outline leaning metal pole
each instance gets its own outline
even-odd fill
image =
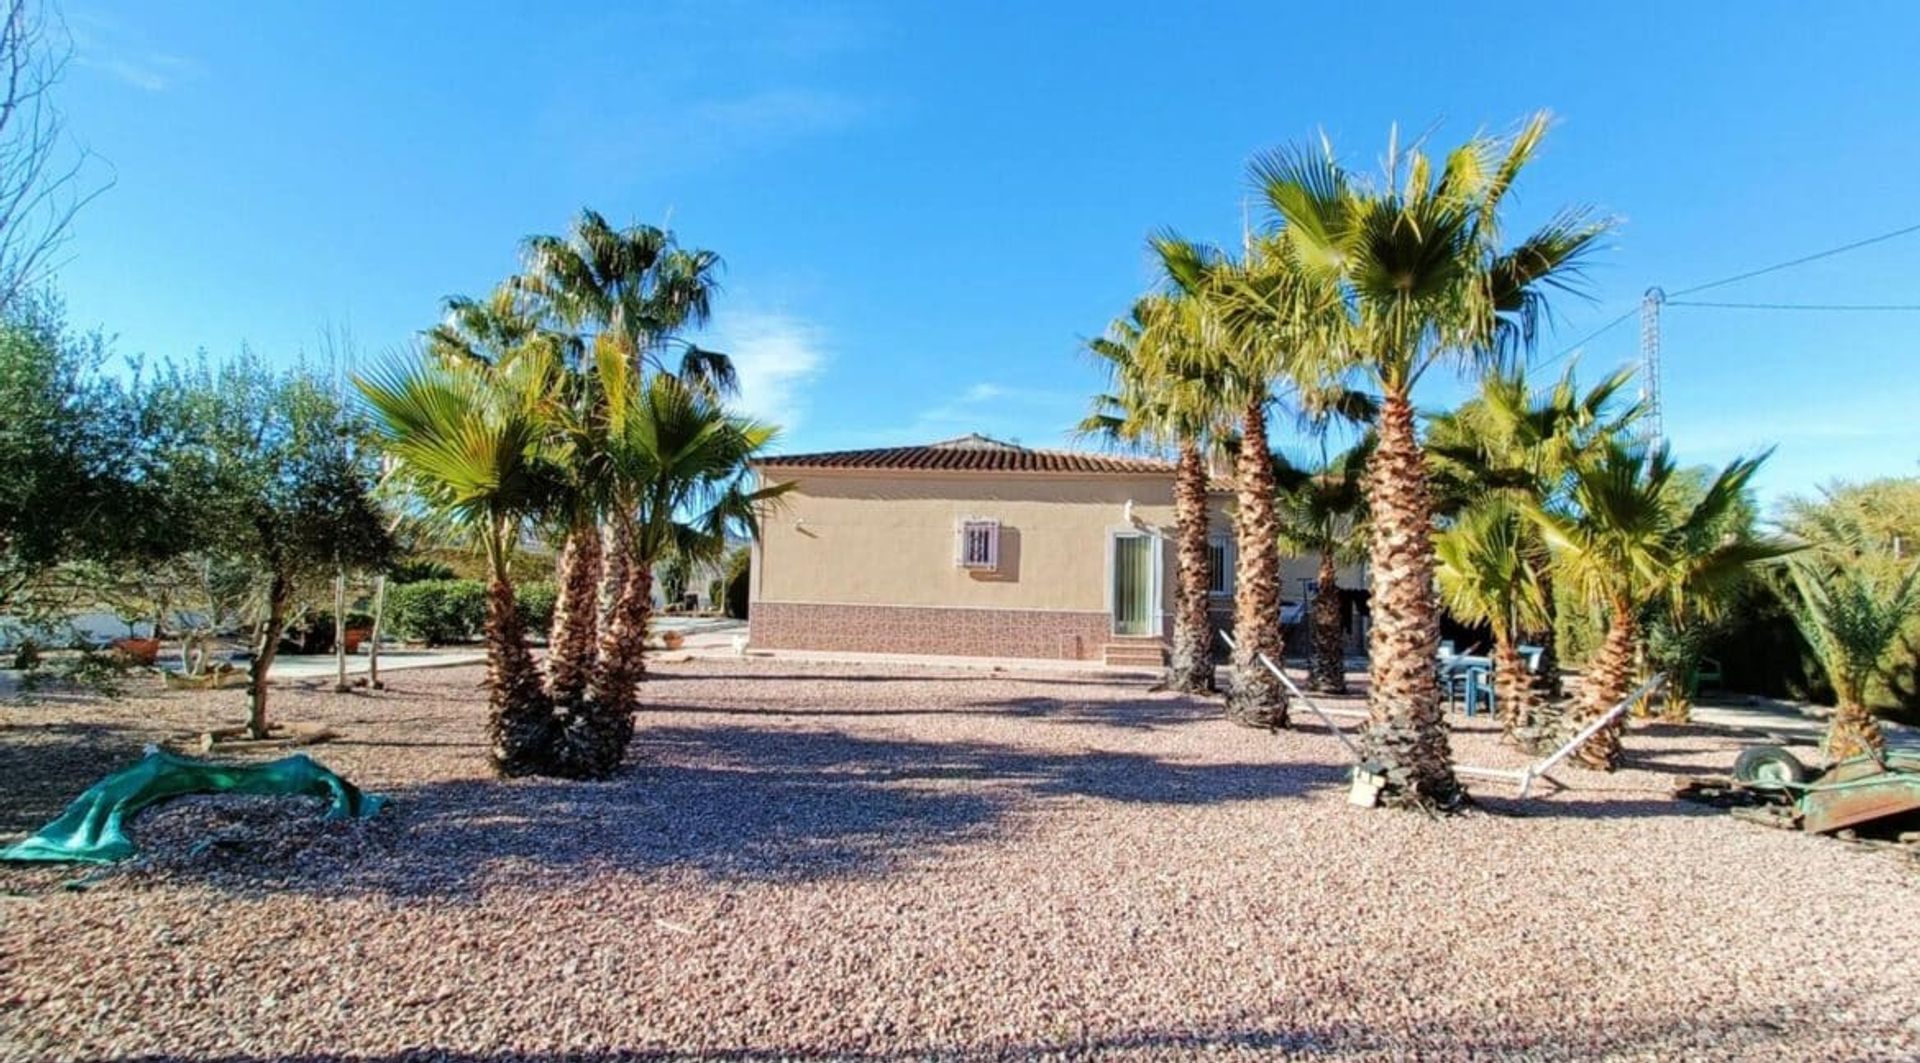
[[[1522,769],[1507,770],[1455,765],[1455,772],[1470,776],[1511,781],[1517,784],[1519,798],[1530,798],[1534,782],[1590,739],[1600,730],[1631,707],[1653,696],[1666,680],[1665,674],[1656,674],[1602,715],[1591,721],[1563,745],[1543,759]]]
[[[1654,696],[1665,682],[1665,674],[1656,674],[1600,716],[1591,721],[1553,753],[1521,769],[1498,769],[1456,764],[1453,769],[1459,774],[1515,783],[1520,799],[1531,799],[1533,784],[1550,770],[1632,706]],[[1292,697],[1322,719],[1335,738],[1358,761],[1361,757],[1358,749],[1346,735],[1333,716],[1365,717],[1366,713],[1359,710],[1327,710],[1320,707],[1299,688],[1276,663],[1262,653],[1256,657],[1284,686]],[[1217,631],[1219,636],[1229,649],[1234,649],[1233,639],[1224,631]]]
[[[1358,762],[1362,755],[1332,716],[1335,712],[1352,717],[1364,717],[1367,713],[1357,710],[1326,710],[1320,707],[1299,688],[1284,671],[1262,652],[1256,657],[1283,685],[1293,698],[1321,718],[1333,735]],[[1230,650],[1235,648],[1231,637],[1224,631],[1216,632]]]

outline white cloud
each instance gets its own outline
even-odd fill
[[[740,379],[740,393],[733,406],[748,415],[791,429],[804,417],[807,388],[826,363],[823,332],[815,325],[786,314],[774,312],[730,311],[711,337],[712,345],[730,356]]]
[[[179,82],[198,77],[202,68],[195,59],[151,46],[144,32],[119,21],[91,14],[77,14],[69,19],[69,29],[74,45],[74,61],[80,66],[100,70],[125,83],[147,92],[162,92]]]

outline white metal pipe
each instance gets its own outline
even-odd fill
[[[1635,704],[1656,694],[1666,678],[1664,674],[1656,674],[1606,712],[1585,726],[1572,738],[1547,757],[1522,769],[1498,769],[1455,764],[1453,770],[1458,774],[1517,783],[1520,799],[1529,799],[1534,782],[1590,739],[1601,729]],[[1289,693],[1322,719],[1336,738],[1357,760],[1361,757],[1358,749],[1347,737],[1330,712],[1318,706],[1277,666],[1262,652],[1255,657],[1284,684]],[[1236,648],[1232,639],[1224,630],[1215,632],[1230,649]],[[1357,710],[1335,710],[1346,716],[1365,717],[1367,713]]]
[[[1257,653],[1256,657],[1286,688],[1292,696],[1321,718],[1333,735],[1358,762],[1362,758],[1359,751],[1328,712],[1317,705],[1264,653]],[[1219,636],[1231,649],[1235,648],[1231,637],[1222,631],[1216,631]],[[1365,716],[1364,712],[1353,712],[1354,716]]]
[[[1546,772],[1590,739],[1602,728],[1633,705],[1657,692],[1665,679],[1665,675],[1655,675],[1601,716],[1590,722],[1565,744],[1547,757],[1520,770],[1505,770],[1456,765],[1455,772],[1484,778],[1511,779],[1518,783],[1518,796],[1523,799],[1530,798],[1534,781],[1545,776]]]
[[[1586,726],[1556,752],[1528,770],[1534,775],[1541,775],[1582,745],[1601,729],[1636,703],[1653,695],[1666,678],[1664,674],[1656,674],[1643,685]]]

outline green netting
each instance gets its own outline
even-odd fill
[[[127,820],[146,807],[187,794],[227,792],[266,795],[303,795],[330,799],[329,819],[373,817],[388,801],[384,797],[365,794],[306,755],[295,755],[265,764],[219,764],[156,751],[150,752],[135,766],[106,777],[71,803],[61,816],[34,835],[0,853],[0,860],[21,861],[110,863],[134,855],[136,848],[123,829]]]

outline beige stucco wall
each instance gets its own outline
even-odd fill
[[[937,472],[906,474],[768,467],[762,471],[765,481],[796,484],[764,522],[752,581],[755,600],[980,608],[1100,611],[1107,609],[1107,544],[1109,532],[1125,526],[1125,504],[1132,499],[1134,517],[1156,527],[1172,525],[1171,481],[1165,477]],[[993,518],[1001,523],[999,571],[977,573],[954,564],[956,523],[967,518]],[[1163,608],[1171,607],[1171,551],[1162,543]]]
[[[946,472],[891,473],[847,470],[787,469],[771,466],[761,470],[764,481],[796,484],[764,522],[754,562],[751,590],[756,601],[1104,612],[1108,609],[1108,537],[1125,526],[1125,504],[1131,499],[1134,520],[1161,534],[1161,611],[1171,612],[1174,584],[1172,483],[1170,477]],[[999,571],[975,572],[954,565],[955,525],[968,517],[1002,522]],[[1283,598],[1298,600],[1302,583],[1316,573],[1312,559],[1290,558],[1283,563]],[[1230,537],[1230,497],[1218,494],[1211,500],[1217,534]],[[1360,586],[1361,573],[1353,566],[1342,571],[1343,586]]]

